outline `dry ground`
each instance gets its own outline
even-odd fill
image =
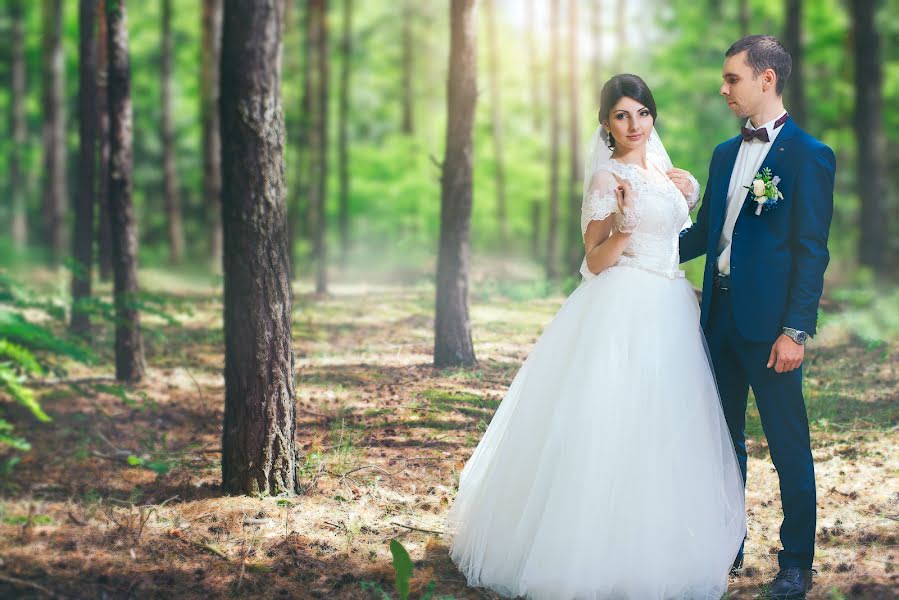
[[[150,372],[145,383],[125,390],[112,385],[109,368],[73,368],[67,381],[42,383],[43,403],[54,422],[40,426],[21,412],[13,415],[35,447],[2,482],[0,493],[0,597],[7,598],[378,598],[361,583],[368,580],[392,591],[389,540],[400,539],[416,563],[413,598],[433,579],[438,597],[497,598],[496,594],[469,588],[450,562],[439,533],[461,469],[529,349],[564,298],[558,294],[545,295],[532,285],[476,285],[472,313],[478,368],[441,370],[430,366],[433,288],[428,285],[388,286],[335,286],[333,296],[314,299],[302,285],[297,290],[294,333],[297,356],[298,428],[303,494],[281,500],[223,496],[219,491],[219,451],[223,401],[221,307],[214,290],[180,291],[184,311],[174,307],[180,325],[147,318],[154,335],[148,338]],[[899,596],[899,471],[897,415],[899,344],[867,344],[833,323],[811,345],[807,359],[807,393],[819,490],[819,526],[815,598],[893,598]],[[778,485],[756,414],[750,411],[747,569],[731,583],[732,598],[753,598],[775,571],[780,515]],[[108,346],[108,330],[100,338]]]

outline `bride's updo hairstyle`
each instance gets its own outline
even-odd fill
[[[629,97],[644,105],[649,111],[655,123],[657,112],[655,101],[649,88],[641,77],[631,74],[620,74],[612,77],[604,84],[601,93],[601,98],[599,114],[599,120],[600,124],[608,120],[611,109],[615,106],[622,97]],[[599,134],[609,149],[615,149],[615,138],[602,127]]]

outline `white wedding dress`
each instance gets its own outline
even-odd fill
[[[635,207],[636,225],[621,260],[595,277],[582,266],[585,281],[566,300],[520,368],[485,433],[461,473],[458,492],[448,514],[445,530],[451,557],[472,586],[489,587],[504,596],[537,599],[719,599],[726,592],[729,570],[746,532],[743,484],[723,414],[699,323],[699,308],[692,288],[679,269],[678,234],[689,215],[689,203],[663,172],[665,166],[650,160],[650,170],[609,159],[593,176],[583,203],[582,231],[592,219],[603,219],[613,213],[617,227],[623,222],[614,197],[615,175],[629,181],[637,193]]]

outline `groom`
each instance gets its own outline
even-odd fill
[[[807,417],[802,391],[802,364],[806,339],[815,334],[818,306],[829,256],[827,242],[832,215],[835,158],[831,149],[799,128],[784,110],[782,94],[791,70],[791,56],[772,36],[750,35],[733,44],[726,53],[720,92],[731,110],[746,123],[739,135],[718,145],[712,156],[708,181],[696,223],[680,235],[680,261],[707,255],[703,286],[701,323],[706,336],[725,415],[745,483],[746,477],[745,418],[748,390],[752,387],[773,463],[778,473],[784,517],[780,533],[779,572],[768,588],[771,598],[803,598],[811,587],[816,515],[816,491]],[[743,560],[742,546],[733,566],[740,568]]]

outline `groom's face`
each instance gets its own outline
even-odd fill
[[[746,53],[745,51],[726,58],[722,73],[723,82],[718,92],[724,97],[732,111],[738,118],[746,118],[756,113],[759,105],[764,99],[762,78],[755,76],[752,69],[746,61]]]

